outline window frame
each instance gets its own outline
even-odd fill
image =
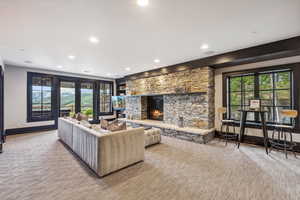
[[[111,97],[114,96],[114,81],[103,80],[95,79],[90,79],[77,77],[63,76],[47,74],[32,72],[27,72],[27,122],[31,122],[50,121],[55,120],[56,122],[60,115],[60,88],[61,82],[75,82],[75,112],[77,113],[81,111],[81,83],[93,83],[93,120],[90,122],[94,123],[98,122],[101,116],[113,115],[114,113],[112,105],[112,100],[110,99],[111,112],[100,112],[100,94],[99,90],[100,86],[100,83],[107,83],[111,84]],[[32,119],[32,78],[35,76],[51,78],[52,83],[51,100],[51,118],[37,119]]]
[[[231,117],[231,109],[229,109],[233,106],[240,107],[240,109],[245,106],[246,106],[246,103],[244,101],[244,94],[247,92],[253,92],[253,95],[255,99],[256,97],[255,90],[256,90],[255,86],[256,78],[254,73],[240,73],[242,74],[238,74],[227,76],[226,80],[227,88],[225,95],[228,103],[231,99],[231,95],[229,95],[233,92],[234,93],[239,93],[241,94],[241,98],[240,105],[226,105],[226,107],[228,111],[226,114],[226,118],[229,119],[234,119],[232,118]],[[243,80],[242,82],[243,77],[247,77],[248,76],[252,76],[254,77],[254,81],[253,90],[243,90]],[[230,82],[229,82],[231,78],[237,78],[235,77],[240,77],[241,79],[241,90],[237,91],[231,91],[230,84]],[[246,120],[249,122],[255,122],[256,119],[254,115],[254,120]]]
[[[55,89],[53,77],[52,75],[43,74],[39,73],[28,72],[27,77],[27,122],[34,122],[47,121],[51,121],[55,119],[55,108],[54,110],[55,102]],[[47,117],[43,117],[37,118],[33,117],[32,102],[32,85],[33,79],[34,77],[49,78],[51,79],[51,112],[50,110],[51,116]]]
[[[293,63],[295,64],[290,64],[274,66],[270,67],[263,67],[254,69],[237,71],[229,72],[222,73],[223,77],[223,107],[227,107],[228,111],[223,117],[227,119],[231,119],[230,110],[230,105],[227,103],[231,100],[229,98],[230,90],[228,78],[231,77],[252,74],[254,74],[254,98],[257,99],[259,98],[259,92],[261,91],[259,88],[259,74],[267,73],[273,71],[273,73],[278,72],[291,71],[290,92],[290,99],[291,103],[290,107],[294,109],[299,111],[299,107],[298,103],[299,99],[299,86],[296,84],[300,84],[300,80],[297,81],[294,77],[300,76],[300,63]],[[259,128],[261,127],[258,115],[256,113],[254,121],[247,120],[247,126],[253,128]],[[295,130],[300,131],[299,126],[299,115],[295,120]],[[275,122],[267,122],[267,126],[272,126]],[[277,88],[272,88],[272,95]],[[275,107],[280,107],[279,105]],[[273,102],[272,106],[275,103]]]
[[[290,100],[290,104],[288,109],[292,109],[295,107],[294,104],[293,87],[294,89],[294,75],[293,70],[289,69],[285,69],[287,70],[281,70],[275,71],[277,70],[263,72],[259,72],[258,74],[258,78],[259,78],[259,75],[266,74],[272,74],[272,88],[268,89],[260,89],[260,84],[258,79],[258,86],[257,96],[260,97],[260,92],[271,92],[272,94],[272,105],[270,106],[262,106],[265,107],[271,107],[273,110],[273,117],[272,115],[273,121],[276,119],[276,114],[274,111],[276,110],[273,108],[279,108],[288,107],[286,106],[281,106],[275,105],[276,93],[276,91],[280,91],[289,90],[290,94],[289,98]],[[290,81],[289,88],[276,88],[275,77],[275,73],[279,73],[282,72],[289,72],[290,74]],[[272,124],[276,124],[276,122],[268,122],[266,123]],[[286,125],[292,125],[292,121],[289,122],[291,123],[286,123]],[[258,119],[256,120],[259,121]],[[258,118],[258,116],[256,117]]]
[[[70,82],[74,83],[75,95],[75,113],[77,113],[78,109],[77,103],[77,99],[78,97],[76,89],[77,85],[77,80],[78,82],[77,78],[65,77],[59,77],[58,80],[58,88],[57,86],[58,94],[57,96],[58,100],[58,115],[60,118],[61,114],[61,83],[64,82]]]
[[[79,101],[78,105],[79,104],[78,108],[80,111],[81,113],[81,106],[82,108],[81,101],[81,95],[82,83],[89,83],[93,85],[93,119],[92,121],[98,120],[97,115],[98,114],[97,109],[97,94],[96,89],[97,91],[97,86],[98,80],[86,79],[80,79],[79,84],[78,82],[79,87],[78,91],[79,93],[78,98],[79,98],[78,102]]]
[[[97,93],[98,91],[97,98],[97,104],[98,108],[97,109],[98,117],[110,115],[113,115],[114,114],[112,102],[112,98],[110,98],[110,112],[101,112],[100,107],[101,107],[100,104],[101,104],[100,97],[101,93],[100,95],[100,85],[103,84],[110,84],[111,90],[111,97],[114,96],[114,82],[112,81],[108,81],[100,80],[102,81],[98,81],[97,88]]]

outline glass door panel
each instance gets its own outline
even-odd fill
[[[61,81],[60,84],[60,117],[69,116],[71,116],[75,114],[75,82],[65,81]]]
[[[99,90],[100,96],[100,113],[108,113],[112,112],[111,95],[112,97],[112,84],[110,83],[101,83],[100,86],[100,92]]]
[[[80,94],[81,100],[81,104],[80,108],[81,112],[82,113],[86,115],[92,120],[93,118],[93,94],[94,84],[92,83],[87,82],[83,82],[82,84],[81,82],[81,87],[80,91],[81,95]]]

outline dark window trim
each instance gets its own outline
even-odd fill
[[[227,77],[232,76],[236,76],[249,73],[258,73],[276,70],[277,71],[288,70],[292,71],[292,75],[293,74],[291,83],[292,85],[291,90],[292,100],[292,104],[295,110],[297,110],[300,115],[299,103],[300,99],[299,94],[300,96],[300,79],[294,78],[295,77],[300,77],[300,63],[291,63],[293,64],[275,65],[277,66],[267,67],[262,67],[253,69],[245,70],[239,70],[230,72],[226,72],[222,73],[223,78],[222,82],[223,90],[222,88],[223,93],[223,97],[222,101],[224,107],[227,107],[228,98],[227,100],[228,81]],[[295,120],[295,132],[300,133],[299,116],[298,114],[298,116]],[[255,128],[259,129],[261,128],[260,124],[249,122],[247,126],[251,128]],[[222,117],[227,118],[227,114]],[[272,126],[273,125],[268,123],[268,125]],[[256,87],[255,90],[257,89]]]
[[[112,98],[110,101],[110,106],[111,112],[100,112],[100,85],[104,83],[105,84],[110,84],[111,86],[111,96],[114,96],[114,82],[112,81],[108,81],[102,80],[98,82],[98,89],[97,87],[98,95],[98,103],[97,101],[98,109],[98,115],[99,117],[103,116],[107,116],[112,115],[114,114],[112,102]]]
[[[27,122],[32,122],[47,121],[51,121],[55,119],[54,114],[54,91],[54,85],[53,76],[45,74],[28,72],[27,75]],[[34,118],[32,112],[32,81],[33,77],[40,77],[47,78],[51,78],[51,85],[52,83],[51,90],[51,115],[50,117],[40,118]]]
[[[93,108],[95,112],[93,112],[93,120],[90,122],[97,122],[100,116],[113,115],[114,113],[112,106],[112,101],[111,104],[111,112],[107,113],[99,113],[100,108],[99,107],[100,103],[99,88],[100,83],[110,83],[112,88],[112,97],[114,94],[114,81],[103,80],[91,79],[76,77],[62,76],[58,75],[46,74],[34,72],[27,72],[27,122],[51,121],[55,120],[57,125],[57,119],[60,113],[60,82],[65,81],[75,82],[75,90],[77,90],[75,96],[76,107],[75,110],[76,112],[80,112],[81,107],[80,100],[80,95],[81,83],[93,83],[94,87],[93,96]],[[32,76],[39,76],[48,77],[52,78],[52,96],[51,100],[52,112],[52,119],[31,119],[32,113],[31,114],[32,102],[31,100],[32,96]]]

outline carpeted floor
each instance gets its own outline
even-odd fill
[[[206,145],[196,144],[163,136],[163,144],[153,146],[147,149],[145,161],[100,179],[98,178],[78,160],[66,148],[58,139],[55,131],[41,133],[29,134],[8,137],[4,153],[0,155],[0,200],[7,200],[72,200],[91,200],[95,199],[104,200],[110,199],[135,200],[159,199],[168,200],[174,199],[183,200],[195,199],[208,200],[253,200],[300,199],[300,154],[297,160],[291,153],[286,160],[283,153],[274,151],[270,156],[266,155],[264,149],[256,146],[247,146],[243,144],[239,150],[232,144],[225,147],[224,142],[216,140]]]

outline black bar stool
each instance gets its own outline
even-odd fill
[[[282,110],[278,113],[280,114],[280,118],[282,118],[282,121],[275,125],[274,124],[274,129],[272,134],[272,138],[269,140],[271,146],[270,151],[271,153],[272,148],[278,149],[280,150],[284,150],[286,158],[287,158],[287,150],[289,150],[293,152],[296,158],[296,154],[293,148],[297,145],[296,144],[293,140],[293,132],[295,125],[295,119],[298,115],[298,111],[294,110]],[[290,119],[292,121],[292,125],[285,125],[284,122],[286,119]],[[276,136],[277,133],[277,138]],[[288,139],[289,136],[289,141]]]
[[[236,134],[235,129],[235,127],[236,125],[234,120],[231,120],[223,119],[223,115],[227,113],[227,108],[223,107],[221,107],[217,109],[217,111],[221,125],[220,128],[220,138],[222,138],[224,139],[226,143],[225,144],[227,147],[228,140],[235,140],[237,145],[238,139],[238,134]],[[229,129],[231,126],[233,130],[233,134],[230,134]],[[225,127],[225,132],[224,134],[223,129]]]

